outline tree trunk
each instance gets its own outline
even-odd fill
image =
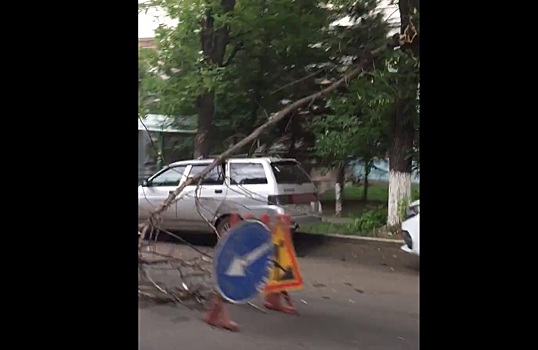
[[[363,201],[367,201],[368,189],[369,184],[368,181],[369,174],[371,170],[371,160],[367,160],[369,161],[365,162],[365,171],[363,189]]]
[[[392,118],[392,125],[391,129],[392,143],[389,150],[389,190],[388,213],[387,225],[390,231],[398,227],[401,223],[401,215],[411,197],[411,183],[412,161],[411,157],[409,157],[409,153],[412,149],[414,136],[414,124],[412,118],[407,118],[403,114],[402,108],[396,108]]]
[[[335,187],[335,216],[340,217],[342,212],[343,207],[343,203],[345,179],[345,163],[343,163],[338,166],[337,171],[337,177]]]
[[[195,139],[195,145],[194,156],[195,158],[208,156],[211,148],[211,139],[212,127],[215,111],[214,94],[210,92],[200,95],[197,102],[198,122],[198,130]]]
[[[412,161],[410,155],[413,150],[415,131],[414,119],[404,113],[405,106],[412,103],[412,100],[398,101],[394,112],[391,116],[389,131],[391,137],[392,143],[389,149],[389,193],[387,226],[390,231],[394,231],[394,229],[400,227],[402,217],[405,209],[411,198],[411,183]],[[404,34],[407,28],[411,23],[411,16],[418,8],[419,4],[419,0],[410,0],[408,1],[399,1],[400,21],[400,33]],[[419,37],[418,32],[412,43],[403,45],[402,50],[411,50],[416,57],[419,57]]]
[[[223,66],[226,49],[230,41],[230,29],[226,24],[215,30],[213,13],[208,9],[202,22],[201,37],[201,45],[204,61],[210,66]],[[198,131],[195,140],[195,144],[194,157],[207,156],[211,148],[211,139],[210,135],[212,130],[213,121],[215,113],[215,97],[213,91],[207,91],[198,97],[197,101],[198,123]],[[236,0],[221,0],[221,6],[224,13],[230,12],[234,9]],[[226,65],[230,63],[237,50],[234,50],[226,61]]]

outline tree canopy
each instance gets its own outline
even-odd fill
[[[330,94],[296,110],[277,124],[276,128],[263,134],[252,144],[250,152],[262,146],[266,150],[276,143],[284,143],[284,154],[294,156],[299,153],[331,165],[349,158],[390,158],[391,168],[401,172],[410,172],[411,165],[419,166],[419,77],[420,61],[418,49],[419,16],[417,0],[389,1],[389,5],[396,5],[400,13],[397,25],[387,20],[386,1],[372,0],[345,1],[337,0],[325,3],[315,0],[151,0],[139,6],[142,11],[149,6],[159,7],[175,22],[174,26],[161,25],[156,31],[157,50],[139,50],[139,115],[157,113],[177,117],[197,115],[198,131],[194,146],[194,156],[220,152],[244,137],[289,103],[316,92],[337,80],[373,49],[383,44],[394,32],[402,43],[392,50],[387,50],[364,68],[357,78]]]

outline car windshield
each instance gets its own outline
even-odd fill
[[[270,163],[275,177],[278,184],[299,184],[310,183],[311,181],[309,177],[306,173],[296,162],[290,161],[284,161],[280,162],[276,162]]]

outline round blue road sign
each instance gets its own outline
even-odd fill
[[[224,299],[234,303],[245,303],[255,298],[264,288],[271,269],[274,253],[274,249],[269,229],[263,223],[256,221],[242,221],[227,232],[223,238],[219,241],[213,263],[215,281],[217,289]]]

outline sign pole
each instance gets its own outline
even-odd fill
[[[225,306],[224,301],[220,295],[216,294],[213,300],[212,305],[208,311],[204,319],[205,322],[215,327],[232,331],[239,331],[239,325],[235,322],[230,319],[228,312]]]
[[[291,314],[298,314],[297,310],[292,303],[290,295],[287,291],[283,291],[279,293],[272,293],[268,294],[265,298],[264,306],[268,309],[272,310],[286,313]],[[281,304],[281,297],[283,297],[287,305]]]
[[[212,304],[204,318],[205,322],[215,327],[232,331],[239,331],[239,325],[235,322],[230,319],[228,312],[225,306],[225,301],[219,293],[215,293]],[[238,224],[239,218],[237,214],[232,214],[230,218],[230,226],[233,227]]]

